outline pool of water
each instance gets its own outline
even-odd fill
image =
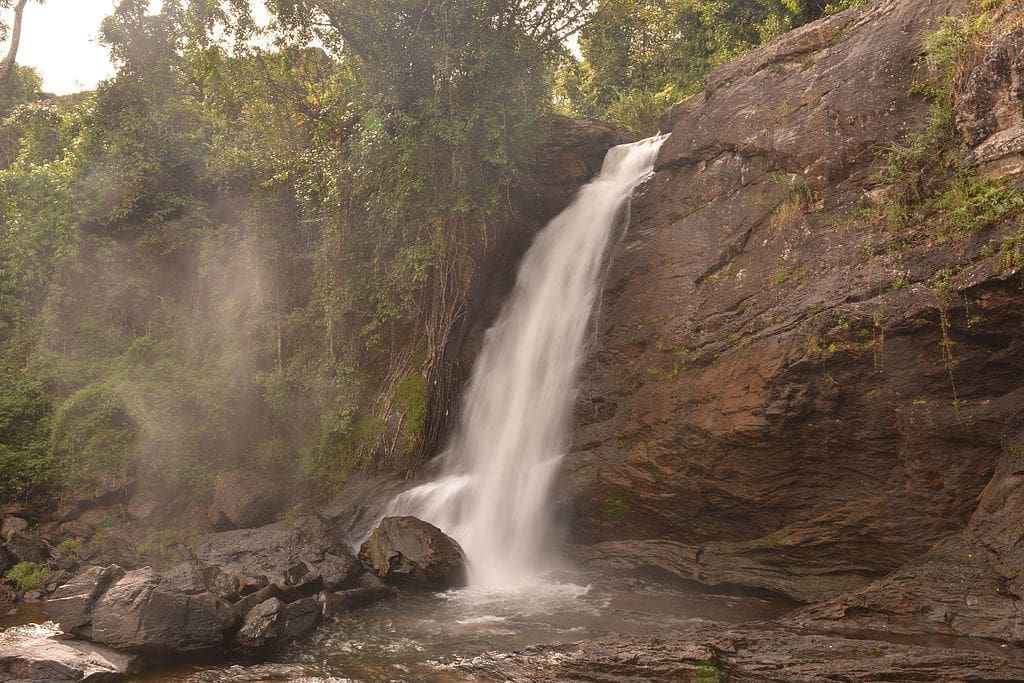
[[[131,680],[137,683],[161,683],[257,681],[292,681],[314,683],[404,681],[428,683],[452,683],[470,680],[452,668],[455,663],[488,652],[508,652],[532,645],[563,643],[610,635],[668,636],[694,622],[706,620],[738,622],[773,618],[790,606],[767,599],[706,594],[650,581],[635,580],[626,585],[594,578],[588,581],[560,580],[501,591],[460,590],[428,595],[410,595],[363,610],[354,611],[335,624],[325,624],[309,638],[292,645],[268,661],[254,662],[242,660],[155,669]]]

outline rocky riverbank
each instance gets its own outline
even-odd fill
[[[88,566],[54,591],[46,602],[46,614],[61,630],[65,637],[57,639],[36,633],[30,627],[5,634],[0,641],[0,672],[19,680],[74,681],[94,680],[105,674],[123,675],[141,669],[143,661],[138,655],[155,657],[224,655],[229,652],[264,655],[308,634],[321,622],[398,595],[397,585],[410,590],[462,586],[466,576],[465,559],[460,546],[433,526],[412,518],[385,518],[360,548],[361,561],[326,521],[310,515],[256,528],[210,534],[196,543],[193,559],[161,572],[148,567],[128,571],[118,566]]]

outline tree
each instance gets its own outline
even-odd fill
[[[572,61],[560,72],[558,96],[571,114],[608,118],[640,134],[651,134],[657,129],[657,117],[672,103],[703,88],[703,77],[714,68],[792,28],[830,13],[858,4],[863,0],[688,0],[598,0],[594,18],[581,30],[580,41],[583,62]]]
[[[28,0],[16,0],[13,12],[12,26],[8,29],[5,23],[0,22],[0,40],[5,38],[10,33],[10,43],[7,54],[0,63],[0,96],[6,89],[8,80],[13,72],[20,43],[23,15]],[[0,9],[8,9],[11,0],[0,0]]]

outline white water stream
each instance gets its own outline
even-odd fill
[[[610,149],[598,177],[581,189],[571,205],[545,227],[528,250],[518,273],[516,285],[497,322],[487,333],[468,388],[458,429],[445,454],[445,476],[401,494],[389,505],[388,515],[409,514],[431,522],[460,542],[470,562],[470,585],[485,588],[507,588],[532,583],[543,569],[543,547],[550,521],[549,495],[566,445],[578,371],[584,354],[590,318],[602,285],[603,262],[609,242],[635,187],[650,176],[663,136]]]

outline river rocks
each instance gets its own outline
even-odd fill
[[[39,633],[32,627],[11,629],[0,635],[0,681],[37,681],[49,683],[89,683],[111,680],[137,672],[141,667],[142,662],[137,656],[117,652],[95,644],[72,640],[58,639]]]
[[[321,619],[321,607],[314,598],[304,598],[287,604],[276,598],[271,598],[258,604],[249,611],[241,628],[235,636],[234,644],[244,649],[255,649],[260,650],[276,648],[290,641],[301,637],[312,631]]]
[[[592,350],[581,373],[573,437],[557,493],[573,539],[590,548],[578,553],[594,566],[630,569],[654,567],[688,580],[767,589],[803,601],[827,600],[866,586],[903,567],[967,525],[1006,448],[1024,424],[1024,295],[1017,270],[1001,268],[997,250],[1020,223],[993,225],[960,239],[888,231],[854,219],[881,163],[876,152],[926,121],[928,102],[910,92],[924,34],[940,25],[942,15],[967,11],[966,2],[890,0],[872,3],[797,30],[711,74],[706,91],[680,105],[664,122],[673,133],[662,149],[654,177],[633,199],[630,227],[611,262]]]
[[[313,630],[326,613],[320,596],[329,595],[332,615],[390,597],[395,590],[369,575],[363,576],[363,566],[340,537],[320,518],[306,517],[257,528],[208,535],[197,544],[195,559],[159,572],[147,567],[127,572],[117,566],[89,566],[55,591],[47,606],[48,615],[70,633],[123,650],[161,655],[203,653],[238,647],[250,651],[276,648]]]
[[[217,569],[236,581],[240,594],[246,594],[275,583],[283,589],[314,594],[322,588],[338,588],[355,579],[363,570],[345,541],[318,517],[302,517],[252,529],[244,529],[211,534],[203,538],[194,549],[196,562],[204,567]]]
[[[466,581],[466,562],[464,554],[459,544],[432,525],[413,517],[388,517],[383,519],[360,548],[359,556],[365,565],[386,581],[400,586],[439,590],[464,585]]]

